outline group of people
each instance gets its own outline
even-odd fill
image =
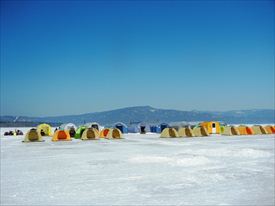
[[[19,135],[23,135],[23,132],[20,130],[15,129],[15,131],[8,131],[4,133],[4,136]]]

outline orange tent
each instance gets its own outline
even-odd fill
[[[104,128],[106,129],[101,130],[100,135],[101,138],[103,138],[107,136],[110,131],[110,129],[108,128]]]
[[[275,127],[268,125],[269,126],[265,126],[265,128],[269,135],[270,134],[275,134]]]
[[[241,124],[238,128],[240,135],[253,135],[254,133],[252,129],[252,128],[242,125]]]
[[[69,141],[71,140],[69,132],[64,130],[57,130],[54,134],[53,139],[52,137],[52,141]]]

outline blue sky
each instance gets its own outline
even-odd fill
[[[274,1],[172,1],[135,1],[102,2],[98,1],[1,1],[1,115],[17,115],[40,116],[72,114],[109,110],[128,106],[149,105],[159,108],[168,108],[184,110],[222,110],[274,108]]]

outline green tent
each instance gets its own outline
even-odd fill
[[[79,126],[77,130],[76,131],[75,137],[73,138],[80,139],[82,135],[82,134],[85,130],[87,127],[85,126]]]

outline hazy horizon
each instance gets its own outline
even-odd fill
[[[163,108],[155,107],[148,105],[141,105],[139,106],[130,106],[118,108],[109,109],[98,111],[88,111],[83,113],[69,114],[71,113],[65,114],[45,115],[41,114],[41,115],[4,115],[0,115],[1,116],[16,116],[37,117],[47,117],[64,116],[72,116],[77,115],[75,116],[82,115],[92,113],[97,113],[106,112],[123,109],[139,107],[151,107],[154,109],[174,110],[181,111],[185,111],[190,112],[194,111],[203,112],[223,112],[240,111],[258,110],[275,110],[274,108],[262,108],[256,109],[252,108],[248,109],[228,110],[195,110],[197,109],[190,110],[186,110],[171,108]]]
[[[252,109],[274,109],[274,1],[254,1],[194,1],[153,1],[148,2],[108,1],[1,1],[1,109],[1,115],[30,116],[49,116],[72,115],[104,111],[127,107],[131,105],[150,105],[155,108],[183,110],[214,111],[222,111]]]

